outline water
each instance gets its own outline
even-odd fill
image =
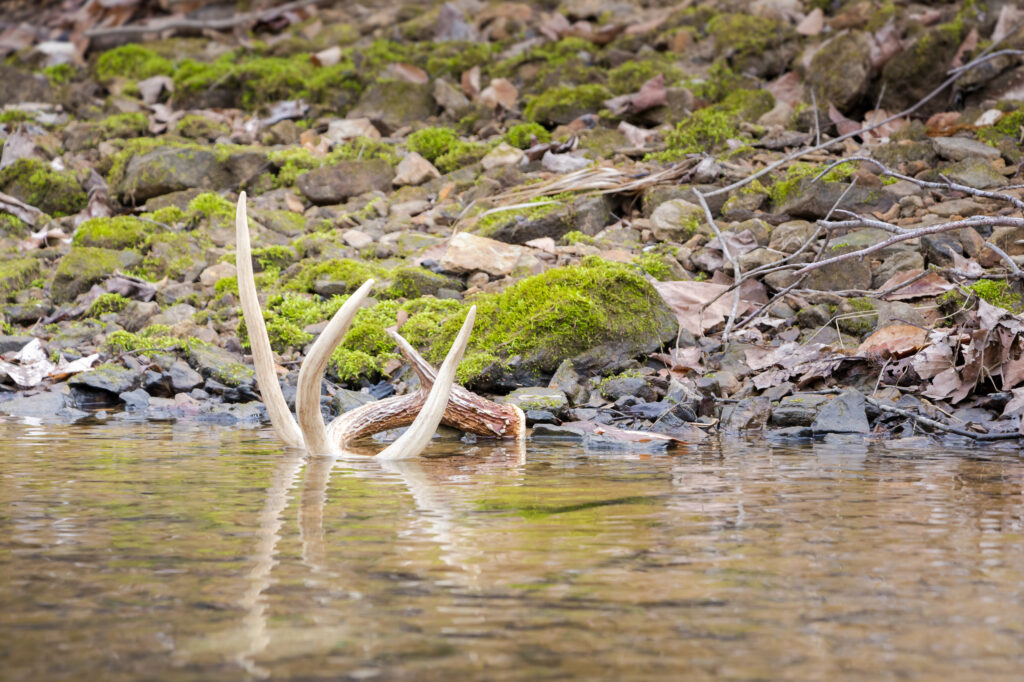
[[[1024,466],[1015,448],[944,450],[926,442],[783,447],[756,440],[704,445],[672,456],[587,453],[578,448],[531,444],[525,462],[511,449],[441,442],[430,451],[439,458],[387,465],[360,456],[309,459],[279,446],[269,431],[166,424],[55,427],[0,422],[0,680],[209,680],[213,679],[496,680],[759,680],[1020,679],[1024,668]]]

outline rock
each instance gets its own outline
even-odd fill
[[[151,397],[148,392],[141,388],[124,392],[118,395],[119,399],[124,403],[124,408],[126,412],[142,412],[148,410]]]
[[[10,400],[0,402],[0,413],[16,417],[27,418],[46,423],[70,423],[89,417],[89,413],[75,408],[67,385],[61,385],[44,392],[32,395],[16,397]]]
[[[916,40],[885,63],[880,77],[875,79],[875,91],[886,85],[882,106],[889,111],[901,111],[919,102],[946,78],[945,69],[935,68],[937,64],[950,64],[962,40],[959,31],[948,31],[946,24],[927,29],[918,34]],[[948,103],[937,97],[924,105],[918,113],[927,116],[937,111],[945,111]],[[877,93],[872,92],[872,101]]]
[[[159,305],[155,302],[151,302],[131,301],[121,312],[118,317],[118,323],[127,330],[131,332],[137,332],[150,324],[150,319],[159,312]]]
[[[480,92],[477,98],[478,103],[491,109],[495,109],[499,106],[506,110],[514,110],[518,97],[518,90],[510,81],[504,78],[493,78],[487,88]]]
[[[490,170],[494,168],[505,166],[514,166],[518,165],[525,155],[523,151],[504,142],[501,143],[481,159],[481,164],[485,170]]]
[[[600,394],[608,400],[614,401],[627,396],[634,396],[648,402],[656,400],[656,395],[646,380],[640,377],[612,377],[600,382]]]
[[[478,223],[478,231],[482,236],[512,244],[524,244],[535,239],[547,237],[557,240],[572,230],[579,231],[590,236],[596,235],[607,223],[611,215],[608,206],[602,197],[584,197],[575,200],[570,204],[546,204],[533,209],[495,213]]]
[[[744,273],[753,269],[775,263],[783,259],[787,254],[767,248],[760,247],[736,257]]]
[[[660,241],[684,242],[694,234],[697,228],[705,219],[703,208],[684,199],[674,199],[660,204],[650,215],[650,228],[655,238]]]
[[[411,299],[426,296],[433,296],[438,297],[440,290],[445,289],[460,291],[465,288],[461,281],[420,267],[410,266],[400,266],[391,272],[392,285],[389,290],[392,295]]]
[[[374,238],[362,231],[355,229],[346,230],[342,235],[342,240],[347,244],[355,249],[360,250],[370,245],[374,242]]]
[[[363,137],[371,139],[380,139],[381,134],[368,118],[348,118],[332,120],[328,125],[326,137],[332,144],[339,145],[358,137]]]
[[[566,396],[573,405],[579,405],[585,403],[589,397],[589,392],[585,386],[581,383],[580,378],[575,370],[571,361],[565,360],[559,366],[552,377],[549,383],[549,388],[558,390]]]
[[[416,185],[422,184],[441,175],[437,168],[418,153],[409,151],[397,166],[395,178],[391,181],[395,186]]]
[[[188,354],[189,364],[205,378],[211,378],[229,387],[235,387],[252,383],[254,374],[252,369],[241,363],[241,359],[228,351],[215,346],[194,344],[189,347]]]
[[[73,246],[71,250],[59,263],[51,286],[51,292],[54,302],[59,304],[73,301],[79,294],[83,293],[116,271],[133,267],[142,261],[141,255],[137,252],[129,250],[114,250],[95,247]]]
[[[202,287],[206,288],[213,287],[221,280],[236,276],[236,268],[234,264],[226,262],[220,262],[205,268],[201,273],[199,277],[199,282]]]
[[[722,417],[723,425],[726,431],[763,430],[771,413],[771,405],[768,399],[763,397],[742,398],[736,405],[729,405],[723,410]]]
[[[559,389],[547,387],[525,387],[517,389],[504,398],[503,403],[515,405],[524,411],[545,411],[551,413],[553,417],[563,414],[569,405],[568,397]]]
[[[530,410],[523,410],[527,425],[532,426],[536,424],[553,424],[558,422],[558,419],[555,414],[546,410],[528,409]]]
[[[104,364],[90,370],[77,374],[69,379],[68,385],[74,387],[81,387],[108,392],[115,395],[132,390],[140,384],[140,376],[138,372],[118,365],[110,364]]]
[[[862,394],[858,390],[849,389],[822,406],[811,425],[811,428],[815,435],[831,433],[858,433],[865,434],[870,432],[865,406],[866,402]]]
[[[939,233],[932,235],[924,235],[920,240],[920,251],[926,264],[942,267],[952,265],[953,257],[950,251],[963,256],[963,247],[960,240],[949,234]]]
[[[23,347],[33,340],[33,336],[8,335],[0,335],[0,355],[18,351]]]
[[[188,363],[183,360],[175,360],[168,369],[166,373],[172,387],[175,392],[188,392],[197,387],[202,385],[204,381],[203,377],[191,367]]]
[[[185,321],[191,321],[198,309],[187,303],[180,303],[164,310],[149,321],[150,324],[157,324],[173,326]]]
[[[582,429],[578,427],[568,426],[559,426],[543,423],[535,425],[531,434],[531,439],[566,441],[581,442],[587,433]]]
[[[881,263],[874,268],[872,275],[871,288],[878,289],[893,276],[898,273],[912,270],[923,269],[925,264],[924,258],[919,251],[906,249],[897,251],[884,258]]]
[[[1002,187],[1008,184],[1008,180],[995,169],[990,161],[983,158],[969,157],[946,168],[943,172],[951,181],[978,189],[988,189]]]
[[[803,220],[796,220],[782,223],[774,228],[770,237],[769,247],[773,250],[789,254],[793,253],[806,243],[817,230],[817,225]]]
[[[191,148],[165,147],[143,154],[135,155],[128,163],[121,181],[115,189],[121,200],[134,204],[140,203],[157,196],[192,188],[219,190],[229,187],[233,184],[233,176],[212,151]]]
[[[388,191],[391,187],[394,171],[386,161],[379,159],[363,161],[342,161],[334,165],[317,169],[304,173],[297,178],[296,187],[312,202],[319,205],[343,203],[348,198],[372,191]]]
[[[814,421],[822,405],[830,402],[830,397],[825,395],[797,393],[783,398],[771,412],[771,422],[772,426],[781,428],[797,426],[810,426]]]
[[[368,118],[385,133],[389,134],[404,126],[425,120],[434,114],[437,106],[432,96],[430,85],[396,80],[376,82],[366,89],[357,104],[348,114],[349,118]]]
[[[841,33],[823,44],[813,57],[807,75],[807,82],[816,91],[818,103],[832,102],[839,111],[846,113],[855,107],[868,91],[872,69],[870,57],[872,49],[871,39],[864,32],[855,31]]]
[[[470,100],[465,95],[462,91],[445,79],[439,78],[434,81],[433,85],[432,94],[434,99],[447,115],[453,118],[461,117],[471,106]]]
[[[36,103],[51,103],[57,101],[56,93],[49,80],[46,76],[40,73],[36,74],[5,64],[0,64],[0,106],[27,102]]]
[[[456,273],[467,273],[477,271],[482,271],[494,276],[502,276],[510,274],[527,251],[525,248],[474,235],[461,231],[451,239],[440,263],[442,269]]]
[[[331,403],[334,414],[339,415],[368,403],[376,401],[373,397],[365,393],[341,388],[337,390],[333,398]]]
[[[842,182],[828,182],[821,180],[812,184],[812,178],[806,178],[801,180],[776,209],[777,213],[784,213],[796,218],[813,219],[823,219],[834,207],[858,213],[884,212],[890,209],[895,202],[889,195],[860,186],[855,186],[847,192],[849,184]],[[846,191],[841,203],[836,204]]]
[[[933,137],[931,141],[938,155],[952,161],[961,161],[968,158],[977,157],[993,161],[1001,157],[1001,152],[997,149],[977,140],[963,137]]]

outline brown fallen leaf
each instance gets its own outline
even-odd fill
[[[927,344],[928,331],[916,326],[901,324],[892,324],[879,329],[866,338],[857,349],[857,355],[878,354],[884,359],[898,359],[917,352]]]
[[[405,63],[392,63],[387,66],[382,73],[382,77],[414,83],[421,84],[426,84],[429,80],[429,76],[424,70],[416,66]]]
[[[479,66],[474,66],[461,74],[460,83],[463,93],[471,100],[475,100],[480,91],[481,83],[481,71]]]
[[[667,105],[667,95],[664,84],[664,74],[659,74],[644,83],[636,93],[615,97],[605,101],[604,105],[616,115],[635,114],[655,107]]]
[[[654,282],[655,288],[675,315],[680,325],[689,330],[702,334],[726,320],[732,308],[733,300],[732,292],[726,294],[727,286],[705,282],[687,281]],[[749,310],[750,304],[741,300],[736,314],[741,315]]]
[[[941,295],[955,286],[934,272],[930,272],[910,284],[884,296],[883,299],[889,301],[897,301],[936,296]],[[895,274],[880,287],[878,291],[887,291],[922,274],[924,269],[913,269]]]
[[[843,115],[830,101],[828,111],[830,120],[835,126],[840,135],[845,135],[860,129],[861,125]]]
[[[478,98],[478,102],[492,109],[496,109],[499,106],[506,110],[514,110],[519,96],[518,89],[508,80],[504,78],[494,78],[490,83],[487,88],[480,92]]]

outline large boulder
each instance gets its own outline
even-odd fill
[[[296,183],[297,188],[314,204],[323,205],[340,203],[351,197],[372,191],[389,191],[395,171],[385,160],[377,159],[364,161],[343,161],[331,166],[315,169],[298,176]]]
[[[163,147],[147,153],[133,156],[125,169],[123,177],[117,187],[117,193],[125,202],[140,203],[153,197],[193,188],[212,190],[225,189],[233,184],[233,175],[218,159],[214,152],[200,149],[172,147]]]
[[[842,112],[848,112],[857,105],[861,98],[867,93],[870,82],[871,70],[870,56],[871,46],[869,37],[861,32],[844,32],[824,44],[813,57],[807,76],[808,84],[815,89],[819,103],[831,102]]]
[[[75,246],[59,263],[51,286],[51,291],[55,304],[73,301],[76,297],[118,270],[122,270],[139,264],[143,258],[138,252],[127,250],[116,250],[94,247]]]
[[[437,108],[430,85],[394,80],[377,82],[369,87],[349,114],[349,118],[369,118],[379,129],[388,134],[406,125],[425,120],[434,114]]]

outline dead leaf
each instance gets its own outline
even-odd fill
[[[0,156],[0,169],[6,168],[22,158],[31,158],[45,160],[43,156],[37,149],[36,141],[38,136],[31,132],[28,125],[20,123],[14,132],[7,136],[3,144],[2,156]]]
[[[830,101],[828,111],[830,121],[835,125],[840,135],[846,135],[860,129],[861,125],[844,116]]]
[[[48,359],[38,338],[34,338],[16,353],[13,359],[17,365],[0,360],[0,370],[12,379],[15,384],[22,388],[31,388],[40,384],[50,373],[56,367]]]
[[[429,80],[429,76],[423,69],[407,63],[391,63],[383,71],[382,77],[414,83],[421,84],[426,84]]]
[[[965,54],[972,51],[977,47],[979,38],[977,27],[973,26],[970,31],[959,47],[952,60],[950,66],[951,69],[956,69],[961,67],[964,63],[963,58]]]
[[[473,66],[472,68],[462,73],[460,82],[463,93],[471,100],[475,100],[476,96],[480,92],[481,82],[480,70],[479,66]]]
[[[63,380],[75,374],[83,372],[92,368],[93,364],[100,358],[100,354],[94,354],[69,362],[60,354],[57,365],[48,377],[57,381]]]
[[[812,36],[820,34],[824,27],[824,14],[822,8],[814,8],[796,27],[796,32],[802,35],[808,36]]]
[[[143,101],[147,105],[152,105],[157,103],[164,92],[173,92],[173,81],[169,76],[163,75],[158,75],[137,82],[138,89]]]
[[[680,325],[689,330],[702,334],[726,320],[731,311],[733,302],[732,293],[725,293],[728,287],[706,282],[683,281],[654,282],[655,288],[675,315]],[[740,316],[749,310],[750,305],[741,300],[737,313]]]
[[[342,54],[342,48],[336,45],[331,47],[310,55],[310,60],[313,65],[321,67],[327,67],[334,66],[340,62]]]
[[[617,129],[619,132],[623,133],[627,140],[632,146],[640,148],[644,147],[649,139],[657,135],[657,131],[641,128],[625,121],[621,121]]]
[[[892,324],[879,329],[864,340],[857,350],[857,355],[877,354],[886,359],[897,359],[915,353],[925,346],[928,334],[927,330],[916,326],[901,324]]]
[[[15,197],[0,192],[0,210],[11,214],[31,226],[35,226],[36,222],[45,215],[42,211],[30,205],[23,202]]]
[[[883,299],[889,301],[897,301],[936,296],[941,295],[955,286],[934,272],[930,272],[919,279],[910,284],[884,296]],[[886,291],[906,282],[923,273],[924,269],[914,269],[895,274],[880,287],[878,291]]]
[[[871,41],[869,57],[873,69],[879,69],[893,57],[903,51],[903,45],[900,39],[901,30],[897,25],[893,16],[882,27],[870,35]]]
[[[664,84],[664,74],[659,74],[644,83],[638,92],[632,94],[615,97],[605,101],[603,105],[617,115],[635,114],[655,107],[667,105],[667,95]]]
[[[260,126],[270,126],[280,121],[290,119],[302,119],[309,110],[309,106],[301,99],[299,100],[287,100],[274,103],[270,108],[269,116],[260,120]]]
[[[490,83],[488,87],[479,93],[478,102],[490,108],[494,109],[500,106],[506,110],[514,110],[518,99],[518,89],[508,80],[504,78],[495,78]]]

